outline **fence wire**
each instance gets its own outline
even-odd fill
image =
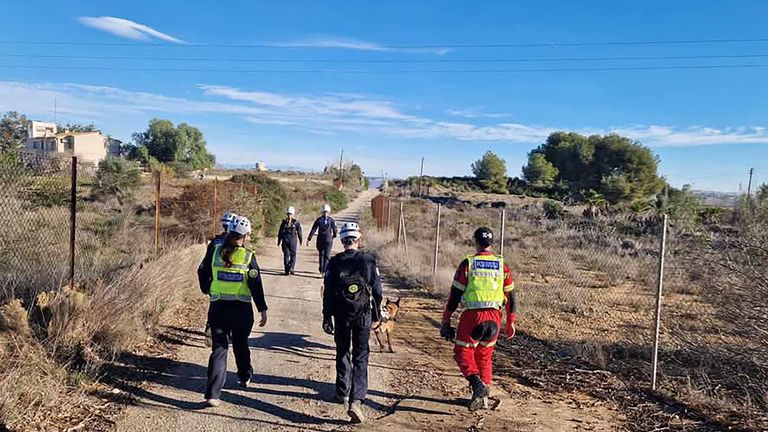
[[[58,287],[67,282],[69,271],[70,203],[72,162],[70,158],[53,158],[35,154],[19,153],[0,154],[0,235],[0,301],[15,297],[27,298],[36,294],[40,287]]]
[[[409,250],[396,243],[399,212],[394,212],[389,230],[380,230],[372,236],[376,248],[384,251],[401,280],[412,285],[430,287],[447,294],[454,269],[465,256],[473,252],[472,233],[479,225],[493,228],[499,237],[501,210],[493,206],[506,207],[505,256],[515,275],[520,320],[518,327],[528,340],[539,341],[526,347],[550,347],[561,362],[562,384],[573,379],[573,369],[579,364],[591,369],[607,371],[619,378],[612,391],[628,386],[650,390],[652,350],[655,336],[655,313],[663,224],[660,215],[610,214],[588,217],[587,212],[547,207],[541,203],[512,206],[496,203],[471,203],[449,198],[429,198],[442,203],[440,241],[436,275],[432,277],[438,206],[432,200],[388,199],[393,210],[403,206]],[[671,220],[667,233],[659,345],[658,388],[661,393],[717,418],[747,419],[768,426],[768,305],[768,251],[768,230],[764,224],[692,229],[686,222]],[[540,358],[536,353],[506,352],[503,346],[500,351],[519,357],[517,363]],[[372,211],[375,220],[381,219],[383,203],[377,202]],[[603,391],[609,380],[591,382]],[[536,365],[531,363],[526,370],[535,370]]]

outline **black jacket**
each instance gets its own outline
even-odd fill
[[[358,250],[346,250],[331,258],[327,267],[324,279],[323,306],[323,314],[324,320],[334,315],[338,319],[343,317],[339,316],[339,311],[336,305],[338,298],[336,295],[338,289],[341,289],[339,285],[339,264],[342,258],[348,258],[352,255],[357,254],[361,254],[365,264],[365,272],[364,277],[370,288],[373,302],[371,313],[366,316],[377,322],[380,318],[380,310],[383,297],[382,284],[378,268],[375,259],[370,255]]]
[[[259,312],[264,311],[268,309],[265,298],[261,274],[258,264],[256,260],[255,254],[252,254],[251,261],[249,264],[249,273],[247,281],[251,296]],[[210,293],[210,289],[213,279],[212,261],[215,247],[209,247],[205,256],[199,266],[197,271],[200,288],[202,292],[207,295]],[[251,275],[255,269],[256,276],[254,278]]]
[[[310,242],[317,231],[317,246],[326,245],[333,242],[333,239],[337,237],[337,228],[334,219],[329,216],[321,216],[315,220],[308,237],[308,242]]]
[[[295,219],[292,222],[292,227],[289,223],[288,219],[283,219],[279,228],[277,240],[278,240],[278,246],[283,242],[288,242],[292,241],[297,235],[299,244],[303,242],[302,228],[300,222]]]

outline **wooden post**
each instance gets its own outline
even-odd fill
[[[217,222],[218,186],[218,179],[216,178],[214,179],[213,190],[212,213],[212,237],[216,236],[219,224]]]
[[[161,184],[161,172],[156,170],[155,175],[156,196],[155,203],[155,254],[157,257],[159,253],[160,231],[160,206]]]
[[[396,233],[397,235],[397,243],[401,243],[402,220],[403,202],[400,202],[398,218],[398,225]]]
[[[438,203],[437,208],[437,216],[436,227],[435,242],[434,259],[433,276],[436,276],[438,265],[439,244],[440,236],[441,211],[441,205],[442,204]]]
[[[657,279],[656,307],[655,314],[655,333],[653,346],[652,369],[652,390],[656,390],[657,384],[658,356],[658,352],[660,332],[662,297],[666,244],[668,220],[666,213],[663,217],[663,226],[660,249],[659,265]]]
[[[505,209],[501,210],[500,237],[500,254],[503,258],[504,254],[504,250],[505,228]]]
[[[70,245],[69,255],[69,270],[70,288],[74,290],[75,268],[75,252],[76,230],[77,197],[77,157],[72,155],[71,164],[70,211],[70,237],[69,241]]]

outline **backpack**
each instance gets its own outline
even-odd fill
[[[335,291],[337,310],[340,313],[351,319],[358,318],[367,312],[371,310],[372,299],[371,288],[366,278],[366,263],[363,253],[357,252],[353,255],[340,258],[337,267],[338,273],[336,281],[337,286]]]

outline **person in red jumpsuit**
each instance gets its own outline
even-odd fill
[[[462,374],[469,382],[472,392],[472,397],[469,408],[474,411],[486,406],[492,379],[492,357],[501,328],[502,309],[506,309],[505,335],[509,339],[515,335],[516,305],[513,276],[511,270],[502,257],[494,255],[492,250],[493,242],[493,233],[489,228],[481,227],[476,230],[473,237],[476,245],[476,254],[468,257],[461,262],[455,274],[449,299],[444,310],[440,335],[446,339],[454,342],[454,357]],[[461,302],[465,309],[460,318],[457,331],[451,324],[451,317]]]

